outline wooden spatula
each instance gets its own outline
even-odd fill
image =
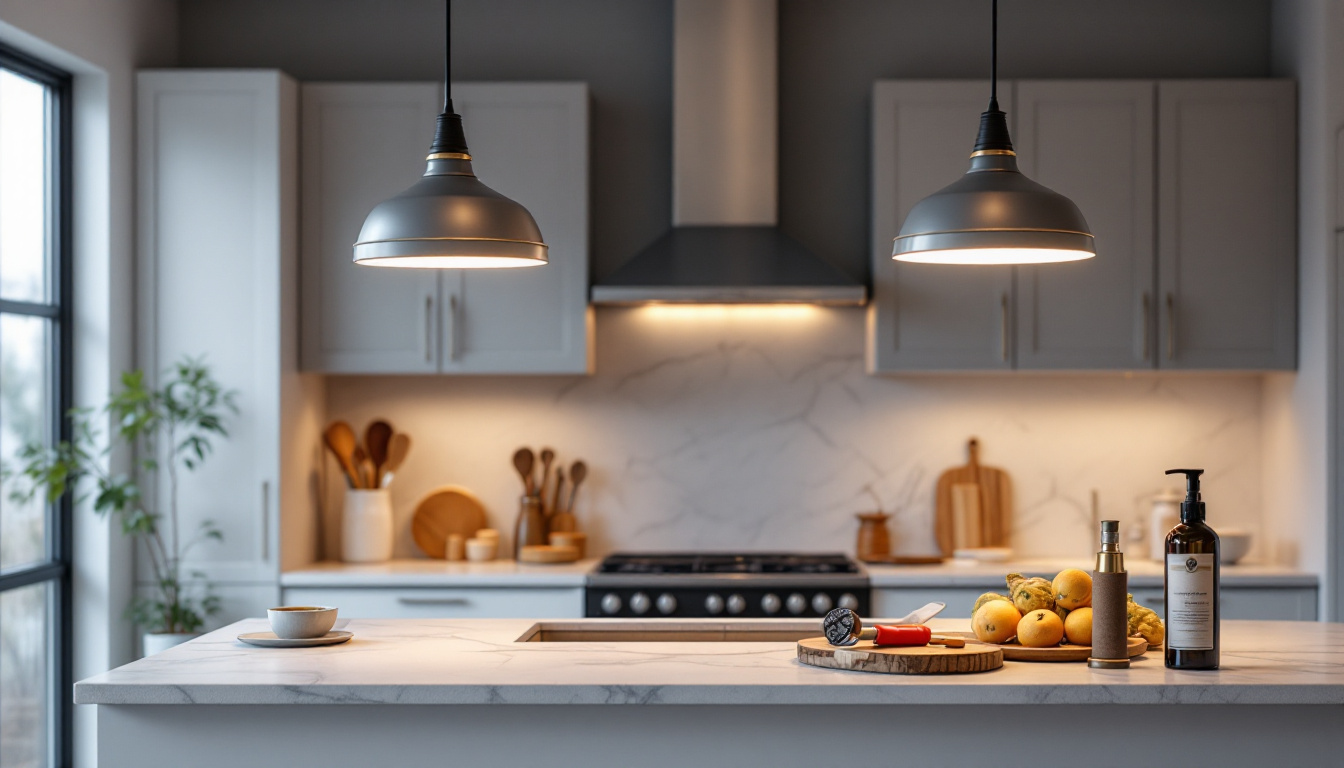
[[[387,461],[390,441],[394,432],[393,428],[388,422],[381,420],[375,420],[366,427],[364,445],[369,459],[372,464],[372,472],[369,480],[371,489],[380,487],[383,468]]]
[[[525,447],[517,450],[513,456],[513,464],[524,484],[525,495],[534,495],[535,491],[533,476],[533,471],[535,463],[535,455],[531,449]]]
[[[395,473],[405,460],[411,447],[411,440],[409,436],[403,433],[395,433],[389,442],[387,459],[383,471],[380,485],[385,486],[391,483]]]

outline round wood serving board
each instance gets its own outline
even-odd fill
[[[449,534],[460,534],[466,539],[472,538],[478,530],[487,527],[485,510],[480,501],[466,489],[455,486],[445,486],[428,493],[416,506],[412,522],[412,536],[418,546],[431,558],[445,558],[446,539]]]
[[[834,647],[823,636],[801,640],[797,644],[797,658],[803,664],[832,669],[891,674],[956,674],[988,671],[1002,667],[1004,654],[998,646],[970,643],[962,648],[949,648],[941,646],[883,647],[874,646],[871,641],[861,641],[855,645],[846,647]]]
[[[974,633],[959,633],[953,632],[948,635],[966,637],[969,645],[974,644],[1000,648],[1006,661],[1060,662],[1085,661],[1090,657],[1092,647],[1071,644],[1047,647],[1026,647],[1015,642],[999,645],[981,643],[975,637]],[[1149,650],[1147,642],[1142,637],[1130,637],[1128,641],[1127,649],[1128,657],[1133,658],[1142,655]]]

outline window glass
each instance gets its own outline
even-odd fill
[[[0,70],[0,298],[34,302],[48,301],[49,181],[48,135],[49,129],[48,87],[7,70]]]
[[[52,386],[51,377],[50,320],[41,317],[10,314],[0,314],[0,460],[10,466],[17,465],[19,448],[31,441],[49,443],[53,415],[49,403]],[[47,505],[41,495],[26,503],[14,502],[6,491],[0,494],[0,571],[48,560],[46,543]]]
[[[0,593],[0,766],[7,768],[43,768],[50,765],[49,698],[51,694],[50,623],[52,582],[42,582]]]

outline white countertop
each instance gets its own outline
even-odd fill
[[[986,590],[1002,590],[1006,588],[1004,575],[1014,572],[1051,578],[1065,568],[1077,568],[1091,572],[1094,563],[1089,559],[1046,558],[1042,559],[1019,559],[998,563],[981,563],[951,560],[935,565],[890,565],[866,564],[873,588],[922,586],[943,588],[952,587],[982,588]],[[1221,570],[1222,586],[1249,588],[1254,587],[1277,588],[1300,587],[1318,587],[1319,580],[1316,574],[1277,565],[1240,564],[1223,566]],[[1145,559],[1126,557],[1130,586],[1136,588],[1162,588],[1161,563]]]
[[[76,704],[849,704],[1344,704],[1344,624],[1228,621],[1222,623],[1222,670],[1200,672],[1167,670],[1157,651],[1136,660],[1129,670],[1092,670],[1083,663],[1006,663],[1000,670],[968,675],[893,676],[821,669],[799,664],[793,642],[518,642],[536,622],[528,620],[350,620],[346,626],[355,637],[344,645],[306,649],[262,649],[237,642],[238,633],[266,630],[265,620],[249,618],[162,653],[77,683]],[[664,624],[732,629],[767,623],[796,629],[814,624],[787,620],[644,620],[641,628]],[[949,619],[929,622],[936,631],[967,630],[969,621]],[[556,621],[566,626],[598,627],[611,619]]]
[[[513,560],[498,560],[483,562],[448,561],[435,559],[418,558],[393,560],[384,563],[360,564],[337,562],[320,562],[302,569],[281,573],[280,583],[282,587],[465,587],[525,587],[558,588],[583,587],[587,573],[597,566],[598,559],[586,559],[570,563],[542,564],[519,563]]]
[[[521,564],[509,559],[477,563],[415,558],[372,564],[324,562],[281,574],[282,587],[372,588],[377,587],[583,587],[586,575],[597,566],[598,558],[563,564]],[[1093,565],[1089,559],[1048,558],[1014,560],[1002,563],[967,563],[951,560],[938,565],[909,566],[865,564],[874,588],[921,587],[1004,589],[1004,575],[1013,572],[1051,577],[1063,569],[1072,567],[1090,571]],[[1279,588],[1319,586],[1317,575],[1284,566],[1246,564],[1224,566],[1221,575],[1224,586]],[[1162,587],[1160,564],[1145,559],[1127,558],[1131,587]]]

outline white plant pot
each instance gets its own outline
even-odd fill
[[[342,557],[344,561],[357,563],[384,562],[391,559],[394,540],[392,507],[389,489],[346,489],[342,519]]]
[[[147,657],[181,644],[200,636],[200,633],[143,633],[142,640],[143,657]]]

